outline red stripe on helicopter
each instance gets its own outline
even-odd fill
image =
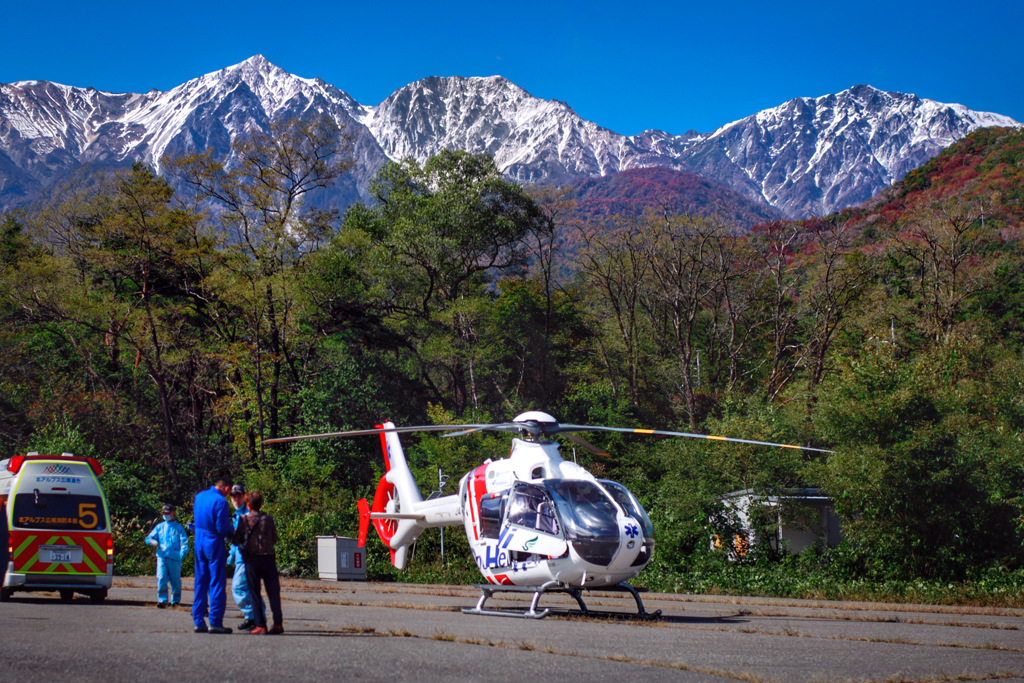
[[[490,583],[497,585],[514,585],[514,583],[507,574],[500,574],[492,577],[488,576],[487,579]]]
[[[386,434],[383,430],[380,434],[380,436],[385,463],[386,468],[385,472],[390,471],[390,461],[388,448]],[[380,429],[384,429],[383,425],[379,424],[374,427]]]
[[[487,493],[486,478],[487,463],[474,468],[470,485],[471,499],[470,506],[471,520],[474,533],[474,540],[479,540],[479,506],[481,498]]]

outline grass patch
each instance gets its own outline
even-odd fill
[[[1024,608],[1024,569],[1012,570],[992,568],[960,581],[918,578],[908,579],[888,579],[853,576],[844,568],[829,564],[826,558],[794,556],[771,562],[765,561],[749,564],[697,559],[688,567],[670,568],[660,565],[653,565],[639,575],[633,584],[657,592],[749,596],[838,601],[854,601],[1008,608]]]

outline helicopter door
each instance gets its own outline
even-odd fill
[[[510,534],[507,545],[510,551],[548,557],[560,557],[567,551],[568,547],[561,532],[560,526],[552,500],[543,487],[524,482],[517,482],[510,495],[506,509],[506,526]]]
[[[495,539],[499,537],[501,524],[501,518],[505,506],[506,496],[503,492],[503,494],[492,494],[483,496],[479,502],[480,516],[480,534],[481,538],[490,538]]]

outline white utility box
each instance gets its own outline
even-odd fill
[[[365,548],[359,548],[357,539],[348,537],[330,536],[317,536],[318,556],[318,572],[320,580],[366,580],[365,553]]]

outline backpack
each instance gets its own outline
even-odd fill
[[[267,514],[254,511],[240,518],[238,528],[238,545],[244,557],[249,556],[274,554],[273,542],[268,544],[266,525]]]

